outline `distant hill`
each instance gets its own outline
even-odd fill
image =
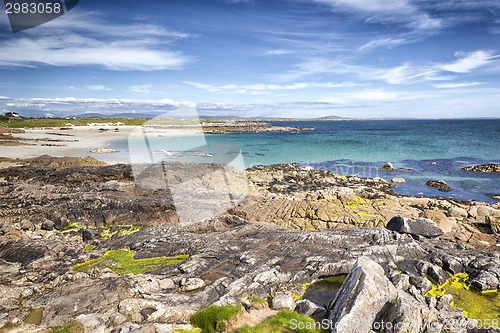
[[[317,118],[318,119],[345,119],[345,117],[341,117],[336,115],[330,115],[332,116],[328,116]]]

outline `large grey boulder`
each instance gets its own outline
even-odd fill
[[[377,315],[388,302],[396,300],[397,296],[397,291],[388,278],[384,276],[384,270],[379,264],[365,257],[360,257],[357,261],[338,292],[333,304],[329,318],[334,326],[332,333],[368,333]]]
[[[387,229],[401,233],[409,234],[415,236],[423,236],[429,238],[434,238],[440,236],[444,234],[443,230],[440,229],[435,222],[429,219],[425,218],[409,218],[405,217],[395,216],[389,222],[386,226]]]

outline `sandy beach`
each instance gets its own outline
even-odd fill
[[[177,128],[172,126],[166,127],[150,127],[119,125],[110,124],[98,125],[64,127],[60,128],[47,128],[23,129],[24,133],[15,133],[10,134],[17,139],[22,145],[3,145],[0,156],[10,158],[31,158],[43,155],[48,155],[56,157],[77,157],[92,156],[109,163],[125,162],[112,157],[117,152],[106,148],[112,140],[132,138],[141,135],[150,137],[161,136],[174,136],[199,134],[203,133],[201,127],[197,126]]]

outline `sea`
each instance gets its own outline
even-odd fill
[[[271,121],[271,125],[311,128],[311,130],[291,132],[263,132],[192,135],[169,137],[147,138],[147,151],[154,156],[154,160],[185,160],[197,162],[227,162],[241,169],[254,166],[296,162],[303,166],[311,166],[317,169],[324,169],[344,176],[357,175],[364,177],[381,177],[390,182],[392,178],[405,178],[405,184],[397,184],[393,191],[404,194],[447,197],[466,201],[499,202],[492,197],[500,195],[500,174],[465,171],[461,168],[474,165],[490,163],[500,164],[500,119],[441,119],[437,120],[372,120],[318,121]],[[135,138],[127,140],[117,140],[110,143],[109,148],[119,150],[117,158],[128,159],[128,154],[144,147],[144,139]],[[452,188],[452,192],[442,192],[425,184],[429,180],[443,180]],[[393,171],[379,170],[388,161],[397,169]]]

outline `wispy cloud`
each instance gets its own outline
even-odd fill
[[[84,87],[86,88],[85,89],[91,90],[104,91],[110,91],[114,90],[108,87],[109,86],[101,85],[88,85]]]
[[[154,90],[152,84],[145,84],[141,85],[134,85],[129,88],[129,91],[140,94],[152,94],[161,93],[159,92]]]
[[[436,88],[443,89],[450,89],[468,87],[477,86],[483,84],[480,82],[471,82],[467,83],[454,83],[440,84],[436,84],[432,85]]]
[[[435,63],[415,64],[408,62],[395,67],[377,67],[366,65],[353,65],[339,59],[317,58],[311,58],[295,65],[294,68],[284,73],[276,74],[275,80],[294,81],[303,78],[325,75],[332,76],[346,75],[350,76],[354,75],[359,79],[371,81],[383,81],[389,84],[409,84],[431,81],[449,81],[458,77],[457,75],[453,76],[445,75],[450,72],[458,74],[462,74],[469,73],[475,70],[479,70],[486,66],[493,65],[498,62],[500,55],[495,55],[493,52],[485,50],[477,50],[477,51],[465,54],[456,52],[456,56],[461,56],[459,60],[449,63]],[[491,67],[493,72],[499,72],[500,68]]]
[[[181,53],[167,49],[165,44],[179,38],[188,38],[187,34],[171,31],[159,26],[148,24],[114,25],[109,23],[103,23],[86,15],[58,19],[44,25],[42,29],[35,28],[31,29],[21,37],[11,38],[0,42],[0,66],[20,66],[24,67],[51,66],[97,66],[112,70],[125,71],[135,70],[148,71],[168,69],[172,70],[180,69],[193,59]]]
[[[245,93],[252,92],[265,92],[281,90],[297,90],[309,88],[332,88],[351,87],[357,85],[357,84],[350,82],[337,83],[327,82],[320,83],[316,82],[299,82],[288,84],[265,84],[261,83],[257,84],[241,85],[230,84],[217,86],[198,82],[186,81],[185,83],[194,87],[215,93],[220,92]]]
[[[476,69],[487,65],[493,61],[493,59],[500,57],[500,55],[494,55],[492,51],[479,50],[474,52],[468,53],[457,52],[455,55],[461,58],[454,62],[438,66],[440,69],[451,72],[460,73],[468,73]]]
[[[359,15],[364,18],[366,22],[381,23],[394,23],[403,24],[412,29],[421,30],[431,30],[441,27],[441,20],[432,17],[409,0],[321,0],[314,0],[315,2],[322,3],[329,6],[331,10],[347,12]]]
[[[269,50],[265,52],[264,51],[264,55],[282,55],[294,53],[295,52],[291,50],[279,49],[272,49],[274,50]]]

